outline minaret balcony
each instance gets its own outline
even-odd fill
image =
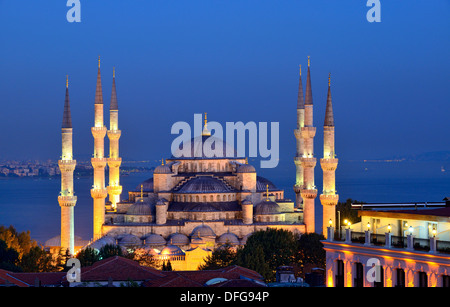
[[[294,132],[295,137],[297,140],[301,138],[302,137],[302,133],[300,129],[295,129]]]
[[[315,199],[317,197],[317,193],[318,193],[317,189],[301,189],[301,196],[303,199],[307,198],[311,199]]]
[[[77,197],[72,195],[73,196],[58,196],[58,201],[60,206],[63,207],[71,207],[75,206],[75,205],[77,201]]]
[[[109,139],[112,140],[118,140],[120,138],[121,134],[121,130],[108,130],[107,133]]]
[[[339,195],[335,194],[321,194],[320,196],[320,200],[323,206],[330,205],[328,206],[333,206],[337,205],[339,199]]]
[[[76,160],[60,160],[58,161],[58,165],[59,167],[61,172],[73,172],[76,166]]]
[[[107,163],[107,158],[91,158],[91,163],[94,168],[105,168]]]
[[[91,127],[91,131],[94,138],[104,138],[106,136],[107,128],[104,126],[100,127]]]
[[[302,157],[301,160],[302,166],[305,168],[314,168],[316,165],[317,159],[312,157]]]
[[[91,197],[95,199],[96,198],[98,198],[103,199],[107,197],[108,193],[107,189],[105,188],[94,188],[92,189],[91,190]]]
[[[336,158],[322,158],[321,160],[320,158],[320,163],[323,170],[324,171],[335,171],[337,167],[338,163],[338,159]]]
[[[107,162],[109,167],[112,168],[119,168],[121,164],[122,160],[123,159],[119,157],[117,158],[107,158]]]
[[[116,186],[108,186],[107,188],[108,194],[113,195],[120,195],[122,192],[122,186],[118,185]]]
[[[309,127],[301,127],[301,133],[303,138],[313,138],[315,136],[316,132],[316,127],[311,127],[307,126]]]
[[[302,161],[302,157],[294,157],[294,161],[295,165],[301,165]]]
[[[301,184],[295,184],[294,187],[294,191],[296,194],[301,193],[302,188],[303,190],[303,185]]]

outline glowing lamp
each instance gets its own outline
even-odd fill
[[[389,223],[387,227],[389,234],[391,230],[391,226]]]
[[[368,221],[367,225],[367,229],[370,230],[371,225],[370,224]]]
[[[433,228],[432,233],[434,238],[436,235],[436,228]]]
[[[329,226],[331,227],[333,223],[331,218],[329,221]]]
[[[409,232],[412,236],[413,231],[413,227],[411,225],[409,228]]]

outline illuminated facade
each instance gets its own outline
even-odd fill
[[[322,241],[326,252],[326,284],[330,287],[450,287],[450,206],[438,209],[391,211],[359,211],[362,221],[345,229],[345,241],[337,240],[333,237],[334,230],[330,226],[331,232],[326,241]],[[379,265],[378,269],[372,265]]]
[[[72,146],[73,132],[70,108],[70,104],[68,84],[68,78],[67,76],[66,85],[66,89],[62,128],[62,153],[61,158],[58,163],[61,173],[61,189],[58,201],[61,208],[61,230],[60,241],[61,247],[64,251],[68,249],[70,254],[73,255],[75,250],[74,219],[74,208],[78,198],[74,195],[73,174],[76,164],[76,160],[73,160],[73,148]]]

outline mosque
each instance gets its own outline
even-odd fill
[[[120,168],[122,160],[119,154],[119,140],[121,136],[118,119],[119,111],[114,72],[113,72],[111,100],[109,110],[109,130],[104,123],[104,109],[99,57],[95,101],[94,125],[91,129],[94,140],[93,156],[91,160],[93,168],[93,187],[90,192],[93,200],[93,238],[86,246],[99,249],[106,244],[117,244],[124,247],[136,247],[151,250],[158,258],[171,260],[176,269],[195,269],[204,257],[226,242],[234,246],[244,245],[248,237],[256,231],[271,228],[285,229],[298,234],[320,232],[335,221],[335,207],[338,201],[335,186],[335,172],[338,161],[335,156],[334,141],[334,126],[330,80],[329,76],[327,102],[325,115],[323,157],[320,161],[323,172],[323,193],[319,196],[323,207],[323,225],[315,225],[314,203],[318,193],[314,180],[314,170],[317,162],[314,156],[314,137],[317,129],[313,126],[313,106],[310,71],[310,60],[308,56],[306,92],[304,97],[300,66],[297,106],[297,127],[294,132],[297,143],[294,161],[296,167],[295,200],[285,199],[283,190],[276,187],[270,180],[260,176],[245,157],[238,157],[235,150],[227,151],[228,144],[208,132],[206,115],[202,135],[191,139],[192,156],[186,157],[181,153],[174,153],[154,169],[153,176],[140,184],[126,196],[120,184]],[[84,246],[75,243],[74,224],[74,209],[77,199],[74,192],[73,173],[76,165],[72,150],[72,129],[68,84],[67,80],[62,129],[62,155],[59,164],[61,171],[61,191],[58,199],[61,209],[61,234],[58,239],[52,238],[53,245],[60,243],[61,248],[68,249],[71,255]],[[222,143],[224,152],[235,154],[218,157],[195,151],[210,138]],[[105,154],[104,138],[109,138],[109,156]],[[105,183],[105,173],[108,165],[109,183]]]

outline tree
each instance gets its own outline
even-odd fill
[[[121,247],[117,245],[113,244],[107,244],[100,248],[99,255],[100,259],[106,259],[110,257],[116,256],[120,256],[123,257],[124,255],[124,253]]]
[[[307,233],[309,234],[304,234],[300,236],[299,241],[299,246],[298,261],[301,267],[304,267],[305,264],[312,264],[316,266],[321,268],[325,268],[326,262],[326,253],[323,248],[323,244],[319,241],[325,239],[323,235],[318,234],[314,233]]]
[[[80,264],[82,267],[85,266],[90,266],[101,259],[98,251],[90,247],[86,247],[86,248],[82,250],[77,254],[76,259],[80,260]]]
[[[260,230],[252,234],[248,239],[243,249],[238,251],[237,256],[237,264],[254,270],[261,274],[267,281],[274,281],[276,269],[280,266],[289,265],[296,262],[298,249],[298,236],[290,231],[279,229],[268,228],[267,230]],[[254,268],[260,267],[259,271]]]
[[[37,246],[37,242],[31,239],[30,232],[28,231],[19,233],[12,225],[7,227],[0,225],[0,240],[2,240],[6,243],[7,247],[13,249],[17,251],[19,255],[19,259],[21,259],[23,255],[29,253],[32,248]]]
[[[19,262],[19,265],[24,272],[53,272],[58,271],[58,267],[54,263],[51,254],[39,246],[36,246],[31,248],[29,252],[22,257]]]
[[[212,254],[207,256],[204,264],[199,265],[199,270],[210,270],[222,268],[232,265],[236,263],[236,250],[229,244],[227,243],[214,250]]]
[[[7,247],[6,241],[0,240],[0,269],[8,270],[9,271],[20,272],[21,268],[17,266],[17,265],[19,258],[19,253],[15,250]]]

